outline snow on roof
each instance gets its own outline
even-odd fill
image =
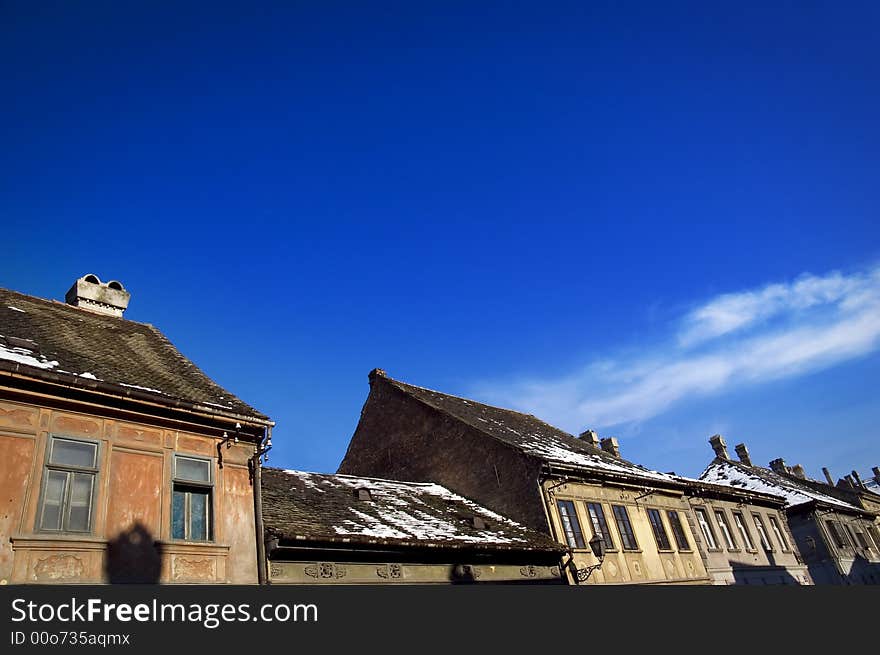
[[[435,483],[413,483],[343,475],[335,475],[265,468],[262,475],[264,511],[266,526],[289,537],[304,535],[311,538],[332,537],[347,540],[404,542],[408,545],[433,544],[516,547],[555,550],[561,547],[547,537],[485,508]],[[357,490],[367,490],[370,495],[370,500],[358,499]],[[483,520],[475,522],[474,516]]]
[[[59,362],[55,360],[50,360],[44,356],[29,349],[21,347],[7,347],[0,343],[0,359],[11,361],[33,367],[43,369],[52,369],[58,366]]]
[[[758,467],[745,468],[745,466],[732,462],[721,462],[715,461],[700,475],[700,480],[783,497],[788,508],[812,502],[816,502],[852,511],[859,511],[856,507],[833,497],[811,489],[804,485],[800,485],[770,470]]]

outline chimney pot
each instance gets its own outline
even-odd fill
[[[78,307],[97,313],[121,318],[129,303],[131,295],[120,282],[114,280],[108,283],[102,283],[96,275],[88,274],[75,281],[65,296],[65,302],[70,305]]]
[[[823,466],[822,471],[827,481],[828,485],[834,487],[835,485],[833,478],[830,473],[829,469]]]
[[[600,448],[600,442],[598,434],[595,430],[589,429],[581,433],[578,438],[587,443],[595,447]]]
[[[602,438],[600,442],[601,449],[606,452],[619,459],[620,453],[619,444],[617,438],[613,437],[609,437],[607,438]]]
[[[716,434],[709,439],[709,442],[715,453],[716,457],[726,460],[730,459],[724,439],[720,434]]]
[[[853,478],[856,482],[858,486],[864,488],[865,485],[863,483],[857,471],[854,470],[853,469],[851,473]]]
[[[747,466],[751,467],[753,465],[750,456],[748,449],[744,443],[741,443],[735,446],[735,450],[740,461],[742,463]]]
[[[794,476],[800,479],[806,479],[806,475],[804,467],[799,464],[797,464],[792,467],[791,472]]]
[[[878,482],[879,485],[880,483],[880,467],[875,466],[872,468],[872,472],[874,476],[874,480]]]
[[[770,461],[770,468],[774,471],[781,474],[787,474],[791,472],[786,465],[783,458],[778,458]]]

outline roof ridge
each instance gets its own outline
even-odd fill
[[[36,301],[55,308],[62,308],[76,312],[81,312],[85,315],[97,317],[100,319],[111,319],[137,325],[152,327],[151,323],[148,323],[120,316],[115,316],[108,314],[101,314],[84,307],[75,306],[63,301],[52,298],[43,298],[4,287],[0,287],[0,292],[5,292],[22,297],[30,301]]]
[[[357,476],[348,474],[330,473],[306,471],[295,469],[283,469],[276,467],[263,467],[264,469],[275,470],[287,474],[301,474],[341,478],[355,479],[406,485],[421,486],[433,486],[440,487],[454,494],[456,493],[438,482],[417,482],[397,480],[388,478],[380,478],[369,476]]]

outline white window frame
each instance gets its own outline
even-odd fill
[[[760,538],[761,543],[765,551],[769,552],[773,552],[772,544],[771,544],[762,519],[759,514],[753,513],[753,519]]]
[[[715,509],[714,512],[717,523],[726,543],[728,550],[737,550],[737,546],[729,527],[726,515],[722,509]]]
[[[743,538],[744,544],[749,551],[754,551],[756,550],[746,526],[744,514],[741,512],[733,512],[734,522]]]
[[[708,517],[704,508],[695,508],[694,510],[697,517],[697,520],[707,544],[707,549],[716,550],[718,549],[717,543],[708,520]]]
[[[781,525],[775,516],[769,516],[770,525],[775,534],[783,552],[789,552],[790,548],[786,538],[785,537]]]

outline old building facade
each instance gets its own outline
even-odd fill
[[[273,584],[428,584],[447,583],[560,584],[563,580],[559,565],[566,548],[545,536],[432,483],[413,483],[340,475],[332,475],[264,468],[262,475],[263,505],[267,543],[269,581]]]
[[[402,383],[375,369],[370,375],[370,393],[339,473],[412,481],[432,480],[503,515],[554,538],[570,550],[563,568],[569,583],[645,584],[707,584],[711,582],[692,520],[684,483],[673,476],[643,468],[622,458],[615,440],[600,442],[594,432],[579,439],[530,416]],[[589,541],[599,534],[605,553],[595,552]]]
[[[174,582],[249,583],[258,582],[258,498],[254,478],[260,467],[256,454],[270,436],[272,421],[216,384],[187,359],[154,327],[122,317],[130,296],[119,282],[102,283],[92,274],[75,281],[64,304],[0,289],[0,478],[0,583]]]
[[[716,451],[716,457],[699,478],[702,480],[752,492],[767,493],[782,497],[785,502],[785,509],[794,543],[815,584],[880,584],[880,545],[876,528],[877,514],[842,498],[835,486],[807,478],[802,466],[788,467],[782,459],[774,460],[768,468],[755,465],[752,461],[746,444],[736,445],[738,461]],[[765,526],[766,540],[773,540],[773,525]]]

